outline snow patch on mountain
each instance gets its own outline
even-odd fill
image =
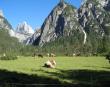
[[[34,31],[31,26],[26,23],[28,22],[23,21],[25,22],[23,22],[19,24],[18,25],[15,31],[15,37],[19,39],[18,40],[21,42],[25,42],[23,41],[27,40],[27,38],[31,37],[34,33]]]

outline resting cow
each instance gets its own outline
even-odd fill
[[[48,60],[44,65],[44,67],[51,68],[55,68],[56,64],[55,60],[51,59],[52,60]]]

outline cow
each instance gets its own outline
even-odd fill
[[[49,60],[44,64],[44,67],[51,68],[55,68],[56,64],[55,60],[53,59]]]
[[[77,53],[76,56],[81,56],[81,53]]]
[[[106,55],[106,58],[109,62],[110,64],[110,53]]]
[[[32,57],[35,57],[36,55],[36,53],[34,53],[33,52]]]
[[[50,57],[55,57],[56,55],[52,53],[51,52]]]
[[[43,58],[43,55],[41,54],[33,53],[32,57],[36,57]]]
[[[98,56],[97,53],[93,53],[93,56]]]
[[[43,58],[43,55],[41,54],[36,55],[41,58]]]
[[[73,57],[77,55],[74,53],[73,53],[72,57],[73,55]]]
[[[3,57],[6,57],[6,54],[4,52]]]
[[[47,55],[46,53],[47,57],[55,57],[56,55],[52,53],[47,53]]]
[[[50,57],[50,54],[49,53],[45,54],[48,56],[46,57]]]

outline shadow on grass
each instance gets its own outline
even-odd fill
[[[101,67],[103,68],[110,69],[110,67]]]
[[[94,66],[84,66],[87,67],[92,67],[97,68],[95,67],[102,68],[110,70],[110,67],[106,67]]]
[[[22,74],[24,73],[11,72],[4,70],[0,70],[0,85],[1,83],[0,87],[110,87],[110,72],[108,71],[101,71],[85,70],[62,70],[58,69],[57,68],[58,72],[50,72],[42,70],[41,71],[48,74],[52,76],[54,76],[58,77],[59,79],[56,79],[51,78],[42,76],[32,75]],[[63,82],[64,83],[60,82],[59,78],[60,80],[61,79],[65,79],[73,81],[71,83]],[[16,83],[14,84],[9,84],[11,83]],[[36,85],[36,84],[40,84],[41,85]],[[74,83],[75,80],[76,83]],[[42,85],[43,84],[45,85]],[[48,84],[50,85],[47,85]]]
[[[74,85],[66,83],[62,83],[57,79],[56,79],[49,77],[34,75],[29,75],[21,73],[6,71],[8,70],[0,70],[0,87],[70,87],[68,86],[72,87]]]
[[[43,71],[42,69],[42,72],[49,74],[51,76],[55,76],[59,78],[60,79],[65,79],[71,81],[71,83],[76,84],[77,84],[78,87],[110,87],[110,71],[103,71],[89,70],[62,70],[58,69],[57,68],[58,72],[53,72]]]

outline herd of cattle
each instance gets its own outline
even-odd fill
[[[52,53],[47,53],[47,56],[52,58],[48,60],[44,63],[44,67],[51,68],[55,68],[56,66],[56,62],[54,58],[55,56],[56,58],[56,55]],[[43,54],[38,54],[34,53],[33,56],[33,57],[37,57],[35,56],[42,58],[43,58]],[[106,58],[109,62],[110,64],[110,53],[105,56]],[[5,52],[2,56],[6,57],[4,56],[6,56]],[[76,56],[74,53],[73,56]]]
[[[35,53],[31,56],[35,57],[38,56],[38,57],[43,58],[44,57],[43,54],[39,54]],[[57,56],[53,53],[47,53],[46,56],[49,57],[55,57]]]
[[[51,68],[55,68],[56,66],[56,62],[54,58],[55,57],[57,56],[53,53],[47,53],[45,56],[52,58],[48,60],[44,63],[44,67]],[[33,57],[37,58],[35,57],[44,58],[44,55],[42,54],[35,53],[31,56]],[[110,64],[110,54],[109,52],[106,56],[105,54],[105,58],[109,61]],[[2,56],[2,57],[6,57],[7,55],[4,53]],[[73,56],[79,56],[79,54],[75,55],[77,54],[73,54]],[[66,56],[68,56],[67,54]],[[1,59],[1,55],[0,57]]]
[[[44,63],[44,67],[51,68],[55,68],[56,64],[56,61],[53,59],[51,59],[49,60]],[[47,57],[56,57],[56,55],[52,53],[48,54],[50,53],[47,53]],[[110,53],[106,55],[105,54],[105,58],[109,61],[110,64]],[[36,54],[38,55],[34,54],[34,58],[36,56],[43,58],[43,55],[41,54]],[[73,56],[78,56],[80,55],[73,54]]]
[[[33,56],[34,57],[39,56],[37,57],[43,58],[44,57],[43,54],[38,54],[34,53]],[[53,53],[47,53],[46,56],[49,57],[55,57],[57,56]],[[110,64],[110,53],[106,55],[105,54],[105,58],[109,61]],[[72,55],[75,56],[79,56],[79,53],[78,55],[74,54]],[[67,56],[67,55],[66,54],[66,56]]]

